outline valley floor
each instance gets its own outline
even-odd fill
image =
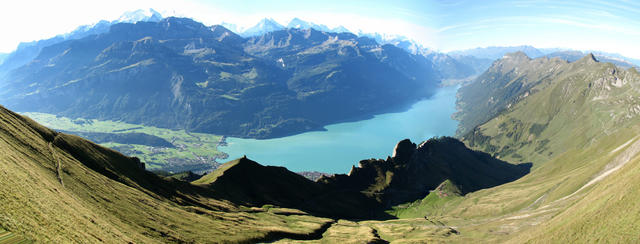
[[[96,142],[103,146],[117,150],[126,155],[140,158],[145,163],[148,170],[160,170],[174,172],[191,171],[201,173],[213,170],[228,157],[224,152],[219,151],[218,147],[224,144],[224,137],[216,135],[201,133],[191,133],[184,130],[174,130],[113,121],[105,121],[85,119],[72,119],[45,113],[28,112],[23,114],[50,128],[80,135]],[[91,134],[86,135],[81,133],[102,133],[99,135],[119,135],[132,134],[131,138],[126,138],[117,142],[110,141],[100,142],[98,138],[91,138]],[[150,143],[137,139],[141,135],[150,135],[164,140],[169,144],[161,145]]]

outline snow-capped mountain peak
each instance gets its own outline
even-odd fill
[[[149,8],[150,9],[140,9],[138,10],[125,12],[121,17],[114,22],[119,23],[135,23],[141,21],[147,21],[156,22],[161,20],[162,19],[162,15],[158,12],[153,9]]]
[[[287,25],[287,29],[288,28],[307,29],[312,27],[313,25],[312,23],[302,20],[296,17],[297,18],[293,18]]]
[[[252,36],[261,35],[270,32],[285,29],[285,27],[274,20],[270,18],[264,18],[254,26],[247,29],[243,32],[242,31],[241,35],[246,37],[248,36]]]
[[[343,26],[339,26],[335,28],[330,28],[325,25],[312,23],[312,22],[305,21],[296,17],[297,18],[293,18],[287,25],[287,28],[305,29],[309,29],[311,28],[315,29],[319,31],[330,32],[342,33],[343,32],[351,32]]]

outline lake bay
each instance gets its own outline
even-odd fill
[[[228,146],[218,148],[229,155],[229,160],[238,158],[245,155],[250,159],[266,165],[284,166],[293,172],[306,171],[317,171],[329,173],[347,173],[353,165],[357,165],[360,160],[372,158],[385,158],[391,154],[396,143],[403,139],[408,138],[417,144],[434,136],[454,136],[458,122],[450,117],[456,110],[455,106],[457,86],[440,88],[431,98],[417,102],[409,110],[402,112],[377,115],[370,119],[354,122],[340,123],[326,126],[326,131],[316,131],[280,138],[262,140],[234,138],[227,138]]]

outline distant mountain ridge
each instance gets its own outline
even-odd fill
[[[622,57],[622,58],[615,57],[599,54],[592,54],[599,62],[603,62],[612,63],[620,67],[625,68],[629,68],[633,67],[640,68],[637,63],[631,63],[630,59]],[[546,54],[545,57],[553,58],[557,57],[567,61],[572,62],[576,61],[589,54],[581,51],[558,51],[552,53]]]
[[[479,58],[484,58],[488,59],[495,60],[502,58],[505,54],[509,53],[518,52],[524,52],[527,56],[535,58],[545,55],[541,51],[532,46],[524,45],[522,46],[494,46],[482,48],[475,48],[466,50],[454,51],[447,53],[450,55],[464,55],[473,56]]]
[[[111,21],[102,20],[92,25],[84,25],[77,28],[72,32],[55,36],[51,38],[37,41],[22,43],[19,44],[16,50],[6,56],[3,62],[0,58],[0,78],[5,74],[14,69],[26,64],[38,56],[41,50],[45,47],[59,43],[68,40],[79,39],[87,36],[104,33],[109,31],[110,26],[119,23],[135,23],[141,21],[145,21],[156,22],[161,20],[162,18],[161,14],[151,8],[147,10],[137,10],[124,13],[119,19]]]
[[[400,35],[392,35],[381,33],[369,33],[358,31],[356,35],[362,37],[368,37],[373,39],[380,44],[390,44],[403,49],[412,54],[424,56],[434,64],[432,68],[439,72],[442,79],[462,79],[471,77],[480,73],[486,69],[490,64],[491,60],[484,58],[476,58],[470,55],[460,55],[454,56],[434,51],[424,47],[416,41]],[[234,24],[223,22],[222,25],[244,37],[249,37],[262,35],[270,32],[287,29],[312,29],[323,32],[339,33],[352,32],[341,25],[332,29],[324,25],[306,21],[296,17],[294,18],[285,26],[270,18],[265,18],[255,25],[246,29],[239,28]]]
[[[564,60],[571,62],[575,61],[588,54],[593,53],[595,57],[604,62],[610,62],[625,68],[640,66],[640,60],[624,57],[623,55],[591,50],[574,50],[562,48],[537,48],[527,45],[521,46],[494,46],[482,48],[477,48],[465,50],[452,51],[447,53],[449,55],[453,57],[464,56],[471,56],[482,59],[498,60],[508,53],[519,52],[525,53],[528,57],[535,58],[546,56],[549,57],[558,57]]]

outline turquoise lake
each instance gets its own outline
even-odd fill
[[[229,160],[245,156],[264,165],[286,166],[289,170],[296,172],[303,171],[317,171],[331,173],[347,173],[353,165],[357,165],[360,160],[372,158],[385,158],[391,154],[396,143],[403,139],[408,138],[417,144],[429,138],[436,136],[454,136],[458,121],[452,120],[451,115],[456,111],[455,106],[457,87],[445,87],[439,89],[436,94],[429,99],[417,102],[408,110],[403,112],[382,114],[367,120],[334,124],[326,126],[326,131],[316,131],[280,138],[263,140],[232,138],[227,139],[228,146],[218,148],[229,155]]]

